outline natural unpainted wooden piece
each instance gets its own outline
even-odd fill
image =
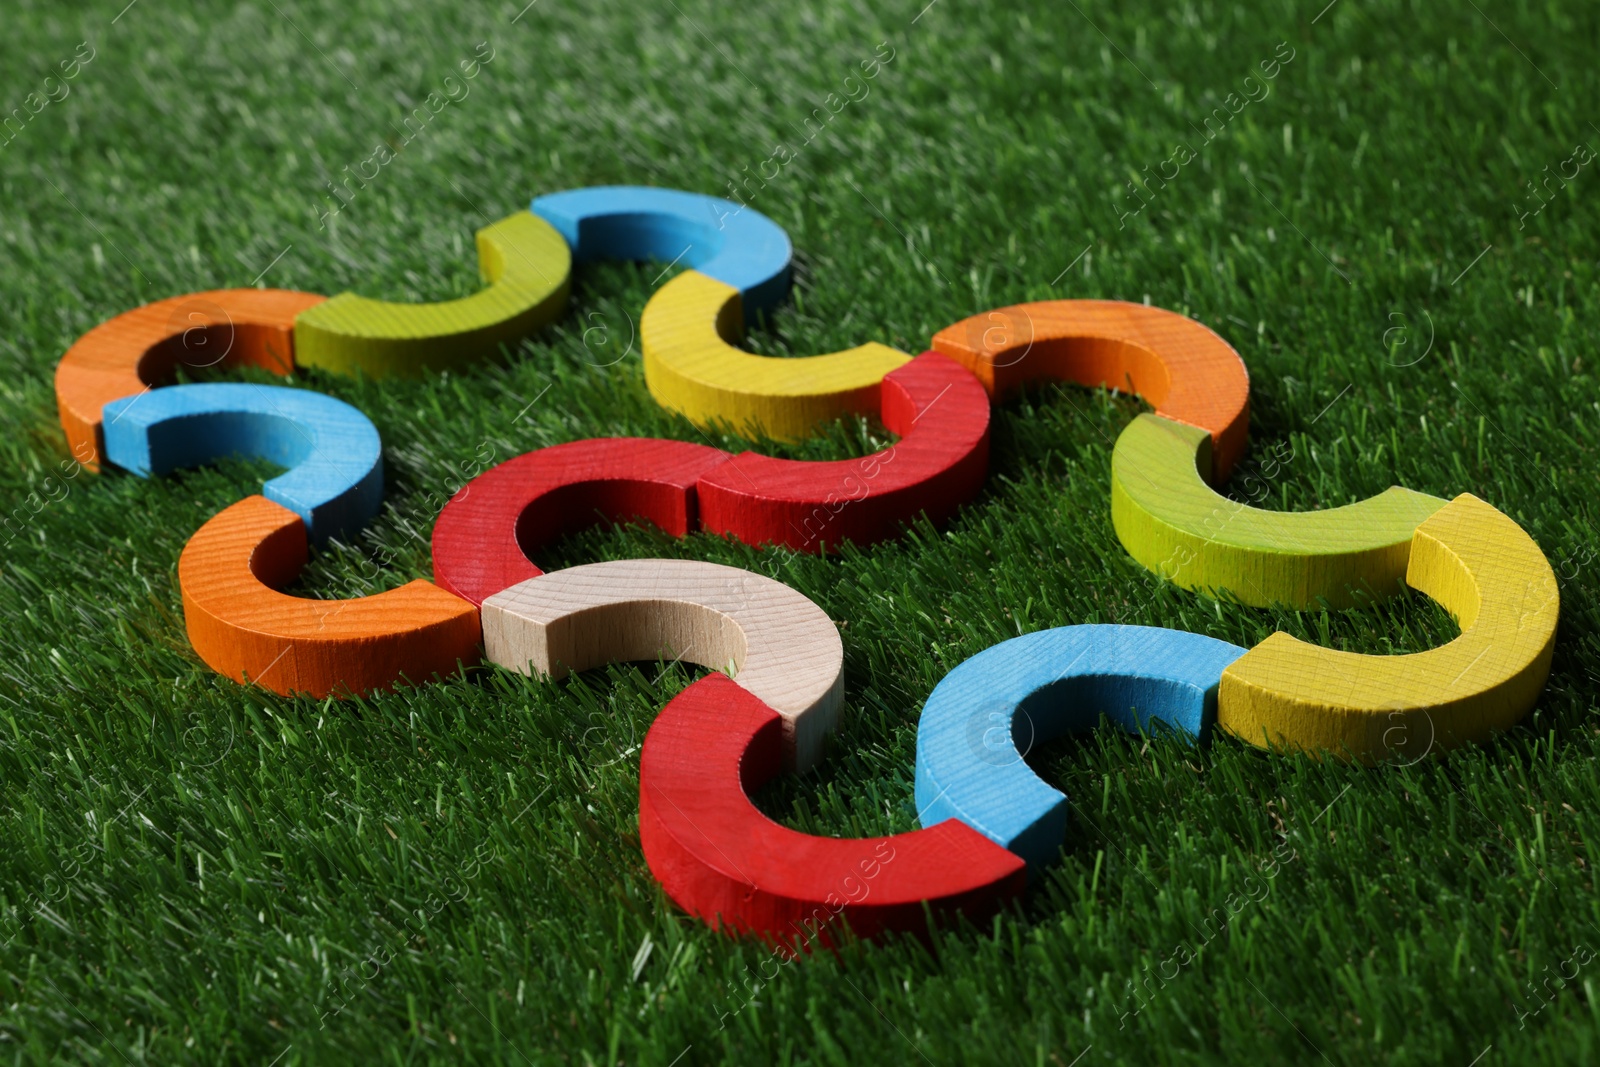
[[[936,915],[959,911],[978,922],[1021,893],[1026,879],[1022,860],[954,819],[914,832],[864,839],[819,837],[791,830],[765,817],[748,798],[784,767],[783,718],[754,695],[717,674],[697,680],[665,707],[647,733],[640,761],[640,841],[650,869],[676,904],[713,926],[735,934],[748,933],[795,950],[839,943],[846,925],[858,936],[870,938],[889,931],[927,933],[926,906]]]
[[[1444,646],[1414,654],[1386,656],[1344,652],[1305,643],[1284,633],[1276,632],[1226,669],[1219,690],[1218,720],[1220,727],[1252,744],[1330,753],[1371,763],[1392,756],[1416,757],[1484,739],[1519,722],[1533,708],[1549,674],[1559,611],[1559,594],[1552,568],[1536,544],[1513,520],[1471,494],[1462,494],[1417,527],[1410,554],[1406,582],[1439,602],[1456,617],[1462,633]]]
[[[284,375],[294,369],[293,327],[296,315],[328,299],[319,294],[269,289],[228,289],[193,293],[160,300],[120,314],[90,329],[68,349],[55,370],[55,390],[61,422],[73,455],[87,468],[97,471],[103,447],[101,434],[102,408],[107,403],[167,384],[178,367],[200,370],[217,367],[257,366]]]
[[[837,629],[816,604],[785,584],[742,569],[695,561],[644,559],[590,564],[544,574],[491,596],[481,606],[487,660],[522,672],[555,677],[613,662],[677,658],[726,673],[777,711],[783,721],[788,764],[804,772],[820,758],[824,737],[836,725],[843,692],[843,648]]]
[[[178,571],[187,632],[195,650],[212,669],[233,679],[258,684],[283,694],[302,692],[318,697],[362,694],[390,688],[403,678],[419,683],[478,661],[479,617],[474,606],[423,580],[368,597],[342,600],[301,599],[276,591],[296,579],[308,556],[304,523],[295,513],[259,496],[252,496],[219,512],[193,535],[181,554]]]
[[[852,412],[873,413],[879,409],[879,384],[884,375],[910,361],[909,354],[872,342],[845,351],[819,356],[780,358],[755,355],[734,346],[744,336],[744,315],[739,289],[690,269],[667,282],[650,299],[641,315],[640,329],[646,384],[658,402],[704,428],[722,423],[742,432],[761,433],[778,440],[797,441],[811,433],[819,422]]]
[[[1136,393],[1150,403],[1159,415],[1208,430],[1214,441],[1214,484],[1223,484],[1245,449],[1248,430],[1249,375],[1237,352],[1212,330],[1187,317],[1157,307],[1107,300],[1061,300],[1022,304],[980,313],[943,329],[933,337],[932,348],[970,367],[993,395],[1001,398],[1023,383],[1050,377],[1093,387],[1106,386]]]
[[[1119,539],[1135,560],[1181,587],[1212,593],[1224,590],[1253,607],[1283,604],[1308,609],[1323,600],[1336,609],[1355,605],[1363,589],[1379,597],[1401,592],[1416,527],[1448,503],[1444,500],[1397,486],[1355,504],[1317,511],[1293,513],[1262,510],[1222,497],[1206,484],[1211,468],[1211,436],[1204,430],[1152,415],[1140,415],[1119,435],[1112,456],[1112,520]]]
[[[349,375],[360,372],[370,377],[416,376],[425,371],[457,368],[494,354],[501,344],[516,341],[556,319],[565,309],[570,287],[571,254],[565,240],[545,221],[524,210],[477,231],[480,271],[487,287],[469,297],[436,303],[413,304],[395,303],[343,293],[300,315],[295,327],[297,364]]]

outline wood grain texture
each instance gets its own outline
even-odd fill
[[[789,441],[802,440],[822,421],[853,412],[873,413],[879,410],[879,384],[884,375],[910,361],[910,356],[882,344],[868,343],[846,351],[809,357],[779,358],[754,355],[734,346],[744,335],[744,314],[738,289],[690,269],[667,282],[650,299],[641,315],[640,334],[647,387],[658,402],[704,428],[723,423],[738,431]]]
[[[178,570],[187,632],[195,650],[212,669],[233,679],[258,684],[283,694],[303,692],[319,698],[388,689],[404,679],[419,683],[478,661],[479,617],[474,606],[422,580],[365,598],[338,600],[301,599],[276,591],[296,579],[308,556],[304,524],[295,513],[256,495],[220,511],[194,534],[181,553]]]
[[[696,479],[728,460],[726,452],[694,443],[642,438],[598,438],[547,447],[510,459],[479,475],[456,493],[442,509],[432,535],[434,575],[440,586],[476,604],[501,591],[544,572],[529,558],[548,543],[598,522],[623,522],[642,518],[679,537],[697,528]]]
[[[1322,752],[1372,763],[1390,756],[1416,757],[1484,739],[1519,722],[1532,709],[1549,673],[1559,611],[1559,595],[1553,571],[1537,545],[1513,520],[1471,494],[1461,494],[1416,528],[1406,582],[1439,602],[1458,619],[1461,635],[1441,647],[1410,655],[1362,655],[1314,646],[1279,631],[1226,669],[1219,689],[1218,722],[1222,728],[1252,744]]]
[[[494,354],[500,345],[518,340],[554,320],[564,311],[569,293],[571,257],[566,241],[546,222],[525,210],[477,231],[480,270],[487,288],[458,300],[419,304],[392,303],[343,292],[300,316],[294,329],[298,364],[346,375],[364,374],[369,377],[408,376],[467,365]]]
[[[307,390],[245,383],[199,383],[173,386],[128,397],[105,405],[104,450],[107,461],[145,478],[235,455],[257,456],[291,469],[265,483],[264,496],[300,515],[313,542],[355,535],[376,513],[382,500],[383,470],[380,437],[369,419],[358,409],[333,397]]]
[[[156,301],[113,317],[83,334],[55,366],[55,390],[60,418],[72,454],[87,468],[97,471],[102,451],[102,407],[107,403],[166,384],[179,366],[193,368],[256,366],[284,375],[294,368],[293,327],[296,315],[328,299],[318,294],[272,289],[228,289],[193,293]]]
[[[1003,397],[1021,384],[1046,377],[1093,387],[1105,386],[1136,393],[1154,406],[1158,415],[1207,430],[1213,436],[1214,484],[1222,484],[1243,454],[1247,443],[1249,380],[1245,365],[1235,350],[1217,334],[1196,321],[1164,309],[1119,301],[1061,300],[1016,305],[981,313],[945,328],[933,337],[932,348],[970,367],[994,396]]]
[[[838,631],[822,609],[790,587],[749,571],[695,560],[617,560],[568,568],[525,581],[486,599],[481,606],[487,660],[522,672],[555,677],[613,662],[681,659],[732,675],[738,683],[772,707],[782,719],[788,765],[805,771],[820,759],[824,738],[836,725],[843,692],[843,647]]]
[[[774,543],[802,551],[817,551],[849,541],[864,545],[891,538],[920,513],[939,524],[979,493],[987,472],[990,410],[988,395],[969,370],[930,351],[885,375],[881,383],[882,423],[902,439],[889,448],[860,459],[831,462],[792,461],[745,452],[701,476],[697,486],[701,522],[706,530],[756,545]]]
[[[1031,750],[1064,734],[1094,729],[1103,716],[1129,732],[1155,732],[1157,722],[1195,740],[1204,740],[1215,717],[1217,689],[1224,668],[1247,652],[1244,648],[1197,634],[1155,627],[1112,625],[1075,625],[1036,632],[1002,642],[964,661],[942,679],[925,704],[918,724],[915,770],[915,801],[924,827],[956,819],[1025,859],[1033,873],[1055,860],[1066,832],[1068,797],[1042,781],[1024,761]]]
[[[714,927],[736,934],[745,933],[794,949],[837,944],[846,926],[867,939],[889,931],[926,933],[925,903],[935,915],[961,911],[978,922],[1021,893],[1025,878],[1023,861],[954,819],[911,833],[864,839],[839,839],[802,834],[769,820],[749,801],[749,795],[777,774],[784,765],[783,719],[754,695],[717,674],[696,681],[666,706],[648,731],[640,761],[640,840],[649,868],[675,903]]]
[[[1362,589],[1383,598],[1402,591],[1414,532],[1419,524],[1446,505],[1447,501],[1397,486],[1355,504],[1311,512],[1289,513],[1257,509],[1219,495],[1205,483],[1211,468],[1212,439],[1207,431],[1152,415],[1140,415],[1119,435],[1112,457],[1112,520],[1119,539],[1136,561],[1180,586],[1213,594],[1223,589],[1249,606],[1287,605],[1313,609],[1321,598],[1334,608],[1354,607]]]

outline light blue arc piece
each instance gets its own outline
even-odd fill
[[[342,401],[317,392],[264,384],[200,383],[158,388],[106,404],[102,411],[106,458],[112,463],[144,478],[238,454],[262,458],[290,469],[264,484],[264,496],[300,515],[313,542],[355,534],[376,514],[382,498],[383,473],[380,437],[364,413]]]
[[[654,260],[685,265],[740,290],[746,320],[777,305],[789,291],[793,247],[785,231],[771,219],[753,209],[725,199],[672,189],[634,186],[600,186],[553,193],[532,199],[531,209],[565,237],[577,263],[601,260]]]
[[[1103,715],[1129,731],[1150,730],[1157,721],[1193,739],[1204,741],[1215,718],[1216,694],[1223,670],[1248,650],[1204,635],[1157,627],[1113,625],[1078,625],[1045,630],[1002,642],[960,663],[933,690],[919,719],[915,766],[915,800],[923,827],[954,817],[1023,858],[1034,872],[1055,859],[1066,830],[1068,797],[1039,779],[1023,759],[1034,746],[1065,734],[1093,729]]]

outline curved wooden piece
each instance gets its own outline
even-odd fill
[[[1320,598],[1336,609],[1355,605],[1360,587],[1384,596],[1401,591],[1415,528],[1448,502],[1398,486],[1355,504],[1312,512],[1288,513],[1257,509],[1222,497],[1205,484],[1211,468],[1211,437],[1204,430],[1151,415],[1139,415],[1118,437],[1112,456],[1112,520],[1120,541],[1138,562],[1184,588],[1206,591],[1226,590],[1246,604],[1263,607],[1280,602],[1298,608],[1314,607]]]
[[[891,538],[920,513],[939,524],[979,493],[987,471],[990,407],[987,395],[970,371],[930,351],[885,375],[881,385],[882,422],[902,439],[892,447],[861,459],[827,462],[782,460],[747,451],[701,476],[697,486],[701,522],[707,531],[734,536],[749,544],[778,543],[800,551],[819,551],[847,540],[863,545]]]
[[[1484,739],[1517,723],[1532,709],[1549,673],[1559,610],[1559,594],[1552,568],[1536,544],[1513,520],[1471,494],[1461,494],[1416,528],[1406,576],[1408,584],[1438,601],[1457,618],[1462,631],[1454,641],[1422,653],[1390,656],[1354,654],[1307,644],[1279,631],[1226,669],[1219,690],[1218,719],[1220,727],[1254,745],[1320,751],[1373,763],[1391,754],[1416,756]]]
[[[761,814],[747,796],[783,769],[782,718],[755,696],[724,678],[713,674],[696,681],[665,707],[647,733],[640,761],[640,841],[650,869],[672,899],[685,910],[730,933],[747,933],[797,949],[812,943],[835,944],[846,922],[857,936],[869,938],[888,931],[926,932],[925,903],[936,913],[959,911],[979,920],[1022,892],[1025,878],[1023,861],[956,820],[890,837],[847,839],[820,837],[789,830]]]
[[[680,659],[732,674],[740,685],[774,708],[782,719],[788,765],[807,770],[820,758],[824,737],[836,724],[843,693],[843,648],[837,629],[816,604],[786,585],[742,569],[695,561],[646,559],[596,563],[548,573],[491,596],[481,606],[487,660],[523,672],[555,677],[609,663],[661,658]]]
[[[841,352],[810,357],[778,358],[751,354],[733,346],[744,335],[744,314],[738,289],[692,270],[671,279],[652,296],[641,315],[640,328],[646,383],[655,400],[703,427],[724,423],[739,431],[764,434],[778,440],[803,440],[821,421],[852,412],[876,412],[879,408],[879,384],[884,375],[910,361],[910,355],[874,342]]]
[[[103,447],[101,431],[103,405],[167,383],[179,365],[194,368],[257,366],[285,375],[294,368],[293,324],[298,314],[328,299],[320,294],[268,289],[231,289],[192,293],[157,301],[118,315],[94,327],[77,340],[58,363],[55,372],[55,390],[61,422],[73,455],[86,467],[97,471]]]
[[[444,588],[476,604],[501,590],[545,573],[528,558],[547,543],[600,521],[622,522],[642,517],[676,537],[697,528],[696,479],[728,460],[728,453],[699,444],[646,438],[596,438],[547,447],[507,460],[473,479],[450,499],[439,515],[431,538],[435,580]]]
[[[1034,871],[1054,860],[1065,834],[1068,797],[1042,781],[1023,760],[1034,746],[1063,735],[1095,729],[1103,715],[1129,732],[1152,731],[1157,721],[1190,738],[1204,741],[1215,715],[1217,687],[1224,667],[1246,653],[1246,649],[1194,633],[1155,627],[1112,625],[1075,625],[1031,633],[988,648],[958,665],[938,684],[925,705],[918,724],[915,775],[916,804],[924,827],[954,818],[1022,857]]]
[[[476,235],[481,274],[488,286],[470,297],[436,303],[418,304],[391,303],[343,292],[300,316],[295,327],[297,364],[349,375],[359,372],[375,378],[459,367],[493,354],[502,343],[512,342],[555,320],[565,309],[570,283],[570,252],[564,239],[546,222],[525,210],[479,230]]]
[[[178,571],[187,630],[197,654],[218,673],[284,693],[304,692],[316,697],[364,693],[390,688],[403,677],[419,682],[436,675],[446,675],[478,661],[479,619],[474,606],[422,580],[369,597],[344,600],[301,599],[275,591],[293,581],[308,558],[305,528],[298,515],[260,496],[251,496],[219,512],[193,535],[181,554]]]
[[[1016,305],[978,314],[939,331],[931,347],[972,369],[993,395],[1002,396],[1024,382],[1050,377],[1093,387],[1104,386],[1134,392],[1154,406],[1159,415],[1210,431],[1214,440],[1214,484],[1223,484],[1247,446],[1249,375],[1237,352],[1213,331],[1186,316],[1151,306],[1104,300],[1059,300]]]

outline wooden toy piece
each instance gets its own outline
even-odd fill
[[[301,599],[276,591],[296,578],[308,557],[305,527],[298,515],[260,496],[251,496],[219,512],[196,532],[181,553],[178,574],[189,640],[202,659],[218,673],[287,694],[303,692],[319,698],[331,695],[358,695],[390,688],[403,678],[418,683],[478,662],[479,613],[468,603],[423,580],[368,597],[342,600]]]
[[[1185,316],[1147,305],[1101,300],[1062,300],[1022,304],[981,313],[943,329],[933,337],[932,348],[971,368],[994,396],[1002,398],[1022,383],[1050,377],[1093,387],[1104,386],[1134,392],[1153,405],[1159,415],[1210,431],[1214,445],[1214,484],[1222,485],[1245,450],[1248,430],[1249,375],[1237,352],[1212,330]]]
[[[551,224],[567,241],[578,264],[600,260],[651,260],[684,266],[739,290],[745,313],[752,316],[768,310],[782,300],[789,290],[792,246],[784,230],[766,216],[746,206],[716,197],[670,189],[633,186],[606,186],[569,190],[534,198],[530,210]]]
[[[1032,747],[1068,733],[1094,729],[1103,715],[1129,732],[1152,731],[1158,722],[1189,738],[1204,740],[1215,715],[1218,682],[1226,666],[1247,652],[1241,647],[1193,633],[1154,627],[1114,625],[1074,625],[1031,633],[991,647],[958,665],[932,691],[918,723],[914,798],[924,827],[956,819],[1022,857],[1034,873],[1055,859],[1065,834],[1068,798],[1041,780],[1023,760]]]
[[[442,509],[432,535],[434,575],[440,586],[476,604],[509,587],[544,573],[528,556],[550,542],[600,521],[624,522],[641,517],[677,537],[697,528],[696,478],[727,461],[729,454],[700,444],[645,438],[598,438],[547,447],[510,459],[484,472],[459,490]]]
[[[1372,763],[1394,754],[1415,757],[1484,739],[1517,723],[1531,710],[1549,674],[1559,610],[1559,594],[1552,569],[1534,541],[1510,518],[1471,494],[1461,494],[1416,528],[1405,580],[1439,602],[1459,621],[1461,635],[1441,647],[1414,654],[1386,656],[1349,653],[1307,644],[1279,631],[1270,636],[1225,670],[1219,691],[1218,720],[1220,727],[1252,744],[1322,752]]]
[[[779,543],[800,551],[819,551],[847,540],[863,545],[890,538],[920,513],[939,524],[979,493],[987,471],[990,407],[987,395],[969,370],[930,351],[884,376],[881,387],[882,422],[902,439],[890,448],[861,459],[832,462],[787,461],[747,452],[702,475],[698,483],[701,523],[710,532],[731,535],[749,544]]]
[[[958,821],[887,837],[843,840],[793,831],[765,817],[747,796],[775,776],[784,765],[783,719],[754,695],[719,675],[698,679],[665,707],[648,731],[640,759],[640,842],[652,872],[679,907],[730,933],[748,933],[797,951],[815,944],[836,945],[845,926],[866,939],[888,931],[926,933],[925,904],[936,914],[960,911],[979,921],[1022,892],[1025,880],[1023,861]]]
[[[745,334],[739,289],[691,270],[671,279],[652,296],[641,315],[640,329],[646,384],[657,401],[703,427],[724,423],[735,430],[789,441],[803,439],[821,421],[852,412],[876,412],[879,408],[879,384],[884,375],[908,362],[911,356],[875,342],[828,355],[787,358],[758,356],[733,347]]]
[[[72,454],[89,470],[98,470],[103,446],[101,434],[102,408],[106,403],[166,384],[180,365],[196,370],[214,367],[258,366],[284,375],[294,368],[293,327],[295,316],[327,299],[319,294],[267,289],[229,289],[194,293],[160,300],[117,315],[88,331],[68,349],[55,370],[55,388],[60,418]]]
[[[106,460],[143,478],[237,454],[257,456],[291,469],[264,484],[265,497],[299,514],[313,540],[320,542],[334,536],[349,537],[361,529],[376,513],[382,500],[383,474],[380,438],[374,426],[360,410],[329,396],[307,390],[244,383],[205,383],[173,386],[128,397],[105,405],[104,439]]]
[[[1151,415],[1140,415],[1118,437],[1112,456],[1112,520],[1121,543],[1138,562],[1182,587],[1209,592],[1225,590],[1249,606],[1285,604],[1298,608],[1314,608],[1320,598],[1336,609],[1355,605],[1360,587],[1383,597],[1402,590],[1414,532],[1419,524],[1448,503],[1442,499],[1396,486],[1359,503],[1313,512],[1289,513],[1261,510],[1220,496],[1205,483],[1211,468],[1212,439],[1205,430]]]
[[[824,737],[836,725],[843,692],[843,649],[839,633],[825,613],[802,594],[779,582],[742,569],[695,561],[646,559],[613,561],[568,568],[525,581],[486,599],[481,606],[486,658],[505,667],[555,678],[608,663],[666,658],[683,660],[725,672],[775,710],[782,720],[787,766],[807,771],[820,758]]]
[[[374,378],[461,367],[496,353],[500,345],[518,340],[557,318],[565,310],[570,284],[570,251],[561,236],[544,221],[528,212],[520,212],[477,231],[480,271],[488,287],[466,298],[429,304],[400,304],[342,293],[300,316],[295,327],[297,363],[346,375],[361,373]]]

